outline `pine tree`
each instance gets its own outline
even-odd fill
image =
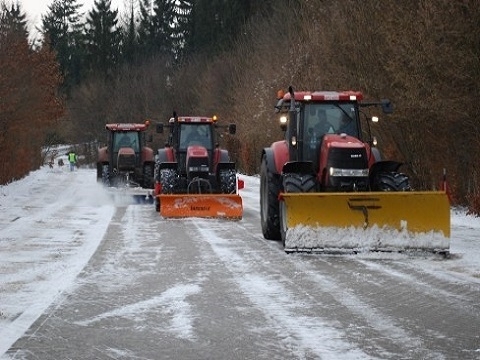
[[[85,54],[84,37],[83,30],[85,25],[80,21],[81,15],[78,11],[81,5],[77,4],[77,0],[54,0],[52,4],[48,7],[49,11],[45,16],[42,16],[42,31],[45,40],[57,53],[57,57],[64,79],[64,89],[68,92],[73,85],[79,84],[83,76],[83,62]]]
[[[175,8],[175,13],[174,26],[172,30],[172,49],[174,53],[178,62],[188,51],[187,45],[187,40],[191,37],[192,31],[192,20],[193,0],[177,0]]]
[[[120,36],[120,31],[117,27],[118,19],[118,10],[111,10],[111,0],[95,0],[93,9],[88,13],[86,27],[86,40],[87,58],[89,70],[95,73],[100,73],[106,76],[110,74],[119,60]]]
[[[173,41],[172,32],[175,16],[175,0],[154,0],[152,4],[149,0],[141,0],[140,5],[140,25],[138,30],[139,42],[143,55],[147,58],[160,54],[162,55],[173,56]]]
[[[8,33],[15,34],[21,38],[28,39],[28,34],[26,18],[26,14],[22,12],[19,4],[11,4],[9,9],[6,3],[2,3],[1,8],[0,31],[4,34]]]
[[[135,24],[135,15],[133,1],[130,4],[130,12],[128,17],[128,21],[125,28],[121,32],[121,51],[122,57],[121,61],[124,61],[129,64],[132,64],[137,61],[138,53],[138,39],[137,30]]]
[[[187,38],[186,44],[189,51],[207,53],[216,53],[230,48],[239,32],[251,13],[251,0],[193,0],[193,6],[191,12],[190,26],[191,32]]]

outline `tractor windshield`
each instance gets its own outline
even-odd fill
[[[355,106],[351,103],[313,103],[305,105],[305,116],[304,123],[305,139],[315,134],[315,136],[322,136],[327,133],[346,133],[352,136],[358,137],[358,131],[356,119]]]
[[[191,145],[199,145],[204,147],[208,150],[212,150],[213,146],[213,143],[210,124],[186,123],[182,123],[180,129],[180,149],[185,149]]]
[[[114,152],[118,152],[118,151],[121,147],[125,147],[132,148],[137,154],[139,151],[139,133],[135,131],[126,131],[124,132],[115,132],[113,135]]]
[[[344,133],[358,138],[358,131],[355,108],[355,104],[351,103],[325,102],[319,103],[309,103],[305,104],[304,113],[303,129],[304,149],[305,160],[317,161],[321,140],[325,134],[337,134]]]

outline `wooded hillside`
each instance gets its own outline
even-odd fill
[[[404,171],[410,175],[415,189],[431,189],[437,187],[446,168],[454,203],[467,205],[480,212],[480,174],[477,168],[480,155],[480,129],[477,118],[480,91],[480,9],[476,1],[428,1],[322,0],[230,1],[227,7],[221,0],[180,1],[176,7],[169,0],[155,0],[153,9],[148,7],[148,0],[133,1],[128,14],[119,14],[110,8],[110,1],[98,0],[84,23],[80,19],[59,29],[49,27],[55,17],[55,6],[68,5],[74,15],[76,0],[55,0],[44,20],[45,41],[39,48],[54,47],[63,81],[59,88],[66,101],[67,114],[57,131],[59,136],[72,143],[104,140],[104,124],[108,122],[137,122],[146,119],[165,122],[175,109],[181,115],[217,115],[224,123],[235,122],[238,128],[236,137],[224,139],[238,165],[239,171],[251,174],[258,172],[261,148],[282,137],[273,109],[276,91],[292,85],[299,90],[360,90],[371,100],[390,98],[396,111],[387,117],[379,113],[381,122],[373,129],[384,157],[405,161]],[[99,18],[110,19],[109,33],[99,33],[95,24]],[[6,113],[0,108],[1,123],[26,115]],[[0,145],[2,165],[8,154],[5,139]],[[31,107],[22,100],[22,111],[30,113]],[[162,146],[164,140],[156,136],[154,147]],[[13,73],[2,69],[1,77]],[[173,20],[178,26],[164,27]],[[1,87],[8,82],[2,78]]]

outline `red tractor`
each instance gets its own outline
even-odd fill
[[[164,217],[220,217],[238,219],[242,217],[243,209],[241,198],[238,194],[238,181],[236,172],[235,163],[231,161],[227,150],[220,148],[216,137],[218,129],[225,128],[232,136],[236,131],[235,123],[225,126],[218,125],[216,117],[202,117],[196,116],[178,117],[175,113],[168,123],[169,130],[168,141],[164,149],[159,149],[156,157],[154,201],[156,209]],[[157,132],[163,133],[163,124],[157,124]]]
[[[262,151],[260,195],[261,224],[264,237],[268,239],[282,240],[286,252],[340,249],[371,248],[377,250],[417,248],[444,251],[449,247],[450,224],[448,198],[443,191],[411,191],[408,176],[398,171],[402,163],[382,160],[370,131],[369,120],[378,121],[378,117],[368,117],[363,109],[370,106],[380,106],[385,114],[394,110],[388,99],[377,102],[364,102],[362,93],[355,91],[306,91],[296,92],[290,87],[288,93],[279,93],[277,107],[281,127],[285,132],[285,139],[277,141]],[[422,241],[411,241],[413,234],[426,234]],[[357,228],[363,231],[352,236],[351,228]],[[372,243],[358,242],[360,238],[367,238]],[[402,245],[400,239],[408,239]],[[399,236],[400,231],[408,234]]]
[[[151,193],[153,188],[154,156],[152,148],[146,146],[147,139],[146,132],[149,126],[149,120],[144,123],[128,123],[106,124],[106,128],[108,136],[106,146],[99,148],[97,162],[97,181],[101,182],[107,187],[137,189],[138,195],[143,195],[147,198]]]

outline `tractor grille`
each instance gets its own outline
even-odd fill
[[[134,153],[132,154],[120,154],[119,153],[117,166],[119,171],[135,171],[136,157]]]
[[[329,154],[327,164],[327,168],[334,167],[332,168],[351,169],[364,169],[368,168],[368,163],[367,156],[365,148],[331,148]]]
[[[334,148],[330,150],[327,164],[327,168],[330,173],[328,178],[328,182],[325,186],[325,191],[366,191],[368,188],[368,162],[365,148]],[[361,174],[366,170],[367,174]]]

